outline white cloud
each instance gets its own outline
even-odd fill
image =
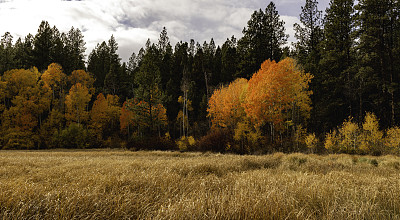
[[[212,37],[217,44],[221,44],[233,35],[239,39],[242,35],[242,31],[254,10],[267,7],[267,2],[260,0],[250,0],[246,1],[238,0],[121,0],[106,0],[64,1],[58,0],[2,0],[0,4],[0,34],[9,31],[16,38],[25,36],[29,33],[36,34],[38,26],[42,20],[47,20],[51,25],[55,25],[60,31],[66,32],[73,26],[82,30],[86,42],[87,54],[99,43],[108,40],[113,33],[119,45],[119,51],[123,61],[127,61],[132,52],[137,53],[149,37],[155,43],[163,26],[166,26],[172,45],[181,40],[186,41],[193,39],[200,42],[209,41]],[[293,8],[295,6],[299,8],[302,3],[294,0],[284,0],[277,4],[281,17],[286,23],[285,27],[290,36],[289,40],[294,41],[293,24],[299,19],[286,13],[291,11],[288,5]]]
[[[285,22],[285,26],[286,32],[289,36],[288,41],[288,45],[291,45],[292,42],[296,42],[297,41],[295,37],[295,32],[293,28],[293,25],[296,23],[300,24],[301,23],[298,17],[290,16],[281,16],[281,19]]]

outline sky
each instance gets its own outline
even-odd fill
[[[88,55],[97,44],[108,40],[113,34],[119,45],[118,52],[123,61],[127,61],[133,52],[137,53],[149,38],[155,44],[163,27],[167,29],[168,35],[173,46],[179,41],[189,41],[193,39],[201,44],[205,41],[209,42],[212,37],[217,45],[221,45],[233,35],[238,39],[243,36],[242,31],[255,10],[266,8],[270,1],[260,0],[74,0],[0,0],[0,35],[10,31],[14,38],[14,43],[19,37],[23,38],[29,33],[35,35],[42,20],[48,21],[51,26],[55,26],[62,32],[67,32],[72,26],[82,31],[86,45],[86,55]],[[293,27],[293,23],[300,23],[299,18],[301,7],[305,4],[305,0],[276,0],[275,3],[281,19],[285,21],[286,32],[289,36],[288,42],[295,42]],[[319,0],[319,9],[324,11],[329,4],[329,0]]]

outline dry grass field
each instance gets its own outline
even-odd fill
[[[277,154],[261,156],[248,156],[194,153],[164,152],[136,152],[112,150],[92,151],[0,151],[0,219],[400,219],[400,158],[393,156],[374,157],[368,156],[333,155],[325,156],[297,154]]]

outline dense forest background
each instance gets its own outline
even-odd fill
[[[165,27],[161,32],[158,42],[147,42],[137,54],[133,53],[128,62],[122,62],[118,54],[118,44],[113,36],[106,42],[99,43],[86,59],[84,37],[79,29],[71,28],[69,32],[63,33],[45,21],[41,23],[36,34],[14,40],[10,33],[6,33],[1,37],[0,52],[0,82],[1,144],[3,148],[34,149],[65,147],[121,147],[155,149],[172,149],[178,147],[182,150],[196,149],[203,150],[246,152],[282,150],[293,151],[301,149],[299,138],[302,133],[312,133],[318,140],[323,140],[330,131],[339,130],[344,121],[361,125],[368,116],[378,122],[381,129],[397,127],[400,121],[400,2],[396,0],[361,0],[355,5],[354,0],[332,0],[324,14],[320,11],[316,0],[306,0],[300,15],[301,24],[294,24],[297,42],[288,47],[284,24],[273,2],[269,3],[266,8],[255,10],[243,31],[243,38],[228,37],[223,45],[215,45],[214,41],[200,43],[192,40],[171,45]],[[243,135],[236,139],[239,130],[246,130],[249,125],[242,122],[233,127],[216,124],[210,112],[210,99],[215,91],[233,85],[236,79],[243,78],[250,82],[265,61],[270,60],[278,63],[290,57],[295,60],[298,71],[311,74],[314,78],[303,89],[308,90],[311,101],[308,114],[302,115],[294,104],[292,110],[281,110],[293,116],[285,118],[283,129],[275,128],[272,123],[265,122],[252,134],[243,140]],[[251,135],[258,135],[256,143],[250,144]]]

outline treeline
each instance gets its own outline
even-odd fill
[[[400,98],[399,82],[400,64],[400,3],[396,0],[360,0],[356,6],[353,0],[331,0],[324,17],[316,0],[306,0],[300,15],[301,24],[295,24],[297,42],[290,47],[286,46],[288,36],[273,1],[265,9],[254,12],[243,31],[243,38],[237,39],[233,36],[227,39],[222,46],[216,45],[212,39],[201,44],[193,40],[171,45],[165,27],[156,43],[148,42],[137,54],[133,53],[128,62],[122,63],[118,53],[118,44],[113,36],[106,42],[99,43],[89,55],[85,66],[85,44],[81,30],[73,28],[67,33],[62,33],[44,21],[40,25],[36,36],[30,35],[13,43],[13,38],[8,32],[1,38],[0,53],[0,67],[2,87],[2,146],[13,147],[23,146],[19,139],[32,141],[24,147],[35,146],[40,148],[70,146],[107,146],[120,142],[130,146],[142,146],[158,137],[166,148],[173,146],[173,140],[184,137],[179,144],[185,148],[194,143],[185,138],[191,136],[198,140],[208,134],[219,132],[234,139],[234,131],[240,127],[243,131],[255,125],[253,116],[228,130],[225,124],[217,124],[210,112],[213,92],[218,91],[236,79],[250,80],[264,61],[271,60],[277,63],[287,57],[295,58],[298,72],[309,73],[314,76],[309,86],[310,109],[306,115],[296,114],[296,105],[281,109],[284,114],[293,113],[291,117],[283,117],[278,127],[286,127],[277,131],[272,119],[265,120],[257,124],[257,132],[265,141],[261,144],[276,150],[290,151],[302,149],[298,141],[302,130],[314,133],[321,140],[350,117],[361,125],[367,112],[374,112],[380,120],[379,126],[384,129],[398,125]],[[250,146],[248,139],[240,139],[242,143],[230,142],[240,146],[241,152],[254,152],[255,149],[245,150],[245,145]],[[10,89],[14,78],[31,81],[27,84],[18,83],[19,89]],[[80,140],[66,138],[74,133],[87,135]],[[53,123],[47,135],[42,135],[49,121]],[[39,110],[29,109],[27,103],[37,103]],[[73,114],[68,109],[75,97],[81,105],[72,104]],[[106,111],[97,116],[93,116],[95,108]],[[24,117],[28,117],[34,121],[26,126]],[[76,145],[69,143],[61,144],[70,140],[76,140]],[[58,78],[52,75],[53,69],[57,69]],[[47,101],[38,101],[40,96],[46,97]],[[94,121],[102,121],[100,125],[93,126]],[[54,79],[46,79],[45,75],[51,75]],[[16,132],[12,137],[9,128]],[[205,145],[197,144],[199,150]],[[15,117],[21,112],[21,118]]]

